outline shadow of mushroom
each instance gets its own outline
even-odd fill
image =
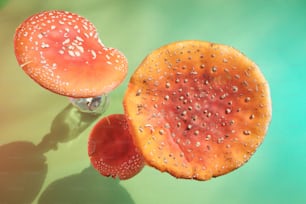
[[[90,115],[81,113],[74,109],[72,105],[69,105],[57,115],[53,121],[51,126],[50,133],[46,134],[40,143],[36,145],[31,142],[25,141],[16,141],[6,144],[0,146],[0,159],[1,163],[0,168],[0,203],[7,203],[11,204],[18,203],[30,203],[35,199],[41,188],[47,174],[48,168],[46,158],[44,154],[52,149],[56,149],[58,143],[68,142],[69,141],[76,138],[84,130],[99,116],[95,115]]]
[[[43,152],[47,152],[52,149],[57,149],[58,143],[63,143],[68,142],[78,137],[80,134],[82,132],[99,117],[99,115],[91,114],[84,113],[80,112],[70,104],[69,104],[57,115],[53,121],[50,129],[50,133],[46,134],[42,141],[38,145],[39,149]]]
[[[46,189],[41,195],[38,202],[40,204],[58,203],[73,204],[79,204],[89,203],[93,204],[97,203],[102,204],[123,204],[133,204],[134,202],[126,190],[119,184],[119,180],[116,180],[112,178],[103,177],[90,166],[82,171],[81,173],[69,176],[58,180],[50,184]]]
[[[11,143],[0,146],[0,159],[1,163],[0,168],[0,203],[18,204],[23,203],[31,203],[34,199],[40,190],[45,179],[47,173],[47,169],[46,158],[33,143],[24,141],[17,141]]]

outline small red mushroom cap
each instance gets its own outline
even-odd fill
[[[25,20],[16,30],[14,41],[15,53],[18,63],[27,74],[34,80],[43,87],[58,94],[77,98],[81,98],[98,96],[111,91],[121,83],[127,74],[127,58],[117,49],[105,47],[101,42],[95,27],[90,21],[76,14],[64,11],[46,11],[34,15]]]
[[[244,164],[252,155],[264,139],[271,117],[271,101],[268,84],[256,64],[236,50],[228,46],[200,41],[181,41],[164,46],[154,51],[146,57],[132,76],[124,98],[124,107],[131,133],[134,138],[136,144],[144,156],[146,163],[160,170],[165,171],[178,178],[191,178],[199,180],[205,180],[228,173]]]
[[[133,139],[129,132],[125,115],[121,114],[113,114],[102,119],[95,125],[90,135],[88,145],[88,153],[90,157],[90,160],[95,169],[105,176],[110,176],[114,178],[118,177],[118,178],[122,180],[131,178],[140,172],[144,166],[144,162],[143,158],[138,149],[134,144]]]

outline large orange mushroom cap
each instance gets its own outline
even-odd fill
[[[16,30],[14,41],[15,53],[18,63],[27,74],[41,86],[55,93],[76,98],[82,98],[99,96],[112,90],[118,86],[123,80],[127,73],[127,58],[117,49],[105,47],[100,40],[95,27],[90,21],[76,14],[65,11],[55,11],[42,12],[29,17]]]
[[[199,180],[205,180],[228,173],[244,164],[252,155],[264,139],[271,117],[271,102],[268,84],[258,67],[252,61],[235,49],[228,46],[199,41],[181,41],[164,46],[154,51],[145,58],[131,78],[124,100],[124,106],[131,132],[147,163],[161,171],[165,171],[179,178],[191,178]]]
[[[144,161],[143,157],[135,145],[132,137],[129,132],[125,115],[123,114],[113,114],[101,119],[94,127],[91,132],[88,143],[88,153],[91,162],[94,168],[99,171],[101,175],[108,176],[115,178],[117,177],[122,180],[128,179],[134,176],[140,172],[144,166]]]

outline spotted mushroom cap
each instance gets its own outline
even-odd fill
[[[127,60],[121,52],[113,48],[108,48],[103,45],[93,24],[86,19],[76,14],[65,11],[46,11],[34,15],[25,20],[16,30],[14,41],[15,53],[18,63],[27,74],[34,80],[43,87],[55,93],[67,96],[81,98],[98,96],[109,92],[119,85],[125,77],[127,73]]]
[[[101,119],[94,127],[91,132],[88,143],[88,153],[92,164],[95,169],[100,172],[100,174],[108,177],[110,176],[114,178],[118,177],[119,179],[123,180],[128,179],[134,176],[140,172],[144,166],[144,160],[138,149],[135,145],[132,137],[129,132],[125,115],[123,114],[113,114]]]
[[[181,41],[164,46],[154,51],[146,57],[131,77],[124,99],[124,107],[131,133],[136,143],[148,164],[160,170],[165,171],[178,178],[191,178],[199,180],[207,180],[228,173],[244,164],[252,155],[264,139],[271,117],[271,102],[268,84],[258,67],[252,61],[235,49],[229,46],[200,41]]]

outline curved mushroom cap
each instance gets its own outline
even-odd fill
[[[104,118],[99,121],[93,128],[89,138],[88,147],[88,153],[90,157],[91,162],[95,169],[99,171],[102,175],[106,176],[117,177],[122,180],[131,178],[141,171],[144,166],[144,160],[142,156],[137,148],[134,144],[133,139],[129,132],[125,115],[121,114],[115,114]]]
[[[247,161],[264,139],[271,117],[271,104],[268,84],[257,66],[246,57],[236,50],[228,46],[199,41],[182,41],[167,45],[156,50],[145,58],[131,78],[124,100],[124,106],[130,128],[136,144],[139,148],[148,164],[162,171],[166,171],[178,178],[191,178],[199,180],[205,180],[225,174],[239,167]]]
[[[81,98],[98,96],[109,92],[119,85],[125,77],[127,73],[127,60],[121,52],[113,48],[108,48],[103,45],[99,39],[97,31],[93,24],[86,19],[76,14],[64,11],[47,11],[33,15],[25,20],[16,30],[14,41],[15,53],[18,63],[27,74],[34,80],[43,87],[55,93],[67,96]]]

